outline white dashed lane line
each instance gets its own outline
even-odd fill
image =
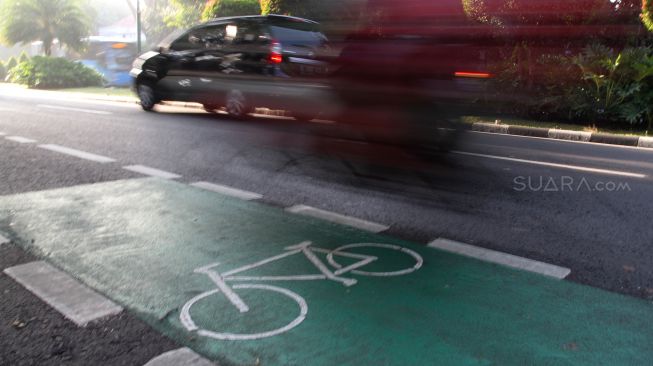
[[[190,184],[191,186],[211,191],[233,197],[245,200],[255,200],[263,198],[263,195],[256,193],[242,190],[227,186],[206,182],[198,182]]]
[[[72,277],[43,261],[37,261],[5,269],[5,273],[77,325],[83,327],[93,321],[120,313],[124,309],[82,284]]]
[[[123,167],[123,169],[134,172],[146,175],[160,178],[165,179],[177,179],[183,177],[177,174],[149,167],[141,165],[132,165]]]
[[[24,144],[34,143],[38,141],[31,139],[19,136],[9,136],[4,138],[7,140],[8,140],[19,143]]]
[[[479,157],[491,159],[536,165],[557,168],[573,170],[586,172],[600,174],[611,175],[642,179],[647,177],[647,175],[643,174],[620,171],[615,170],[601,169],[573,165],[554,163],[539,161],[522,159],[507,157],[483,154],[459,151],[452,151],[452,153],[467,156]]]
[[[93,114],[102,115],[111,115],[112,113],[110,112],[97,110],[87,109],[69,107],[50,105],[44,104],[40,104],[36,106],[40,108],[51,109],[62,110]]]
[[[83,159],[92,161],[100,163],[109,163],[117,161],[111,158],[82,151],[57,145],[49,144],[45,145],[40,145],[37,147],[44,149],[68,155]]]
[[[440,238],[428,244],[429,247],[477,259],[484,261],[502,265],[509,267],[532,272],[558,279],[564,279],[571,273],[570,269],[509,254],[478,247],[443,238]]]
[[[288,212],[312,217],[332,222],[357,228],[363,230],[375,233],[379,233],[388,229],[389,229],[389,226],[372,222],[357,218],[319,209],[313,207],[302,205],[297,205],[284,209]]]

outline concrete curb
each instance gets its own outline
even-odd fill
[[[653,148],[653,137],[644,137],[609,134],[567,130],[551,129],[510,125],[479,122],[472,125],[472,131],[514,135],[535,137],[555,139],[571,141],[588,142],[635,147],[649,148]]]

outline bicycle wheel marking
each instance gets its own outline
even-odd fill
[[[416,264],[413,267],[401,270],[386,272],[372,272],[362,271],[357,269],[351,270],[351,273],[365,276],[384,277],[398,276],[411,273],[419,269],[423,264],[423,258],[416,252],[406,248],[390,244],[370,243],[356,243],[339,247],[327,254],[327,260],[334,268],[342,269],[343,266],[335,261],[334,254],[338,255],[345,254],[352,254],[350,253],[342,253],[341,251],[353,248],[370,247],[389,249],[402,252],[412,257],[416,260]]]
[[[227,272],[221,273],[211,270],[219,264],[214,264],[196,269],[195,273],[205,274],[214,282],[217,288],[200,294],[194,297],[183,306],[180,315],[180,320],[183,326],[190,332],[196,331],[198,335],[219,340],[235,341],[244,340],[255,340],[275,336],[286,332],[294,328],[304,321],[308,313],[308,306],[305,300],[298,294],[285,288],[261,284],[238,284],[230,286],[224,281],[295,281],[328,280],[342,283],[346,286],[351,286],[357,283],[357,279],[340,277],[341,274],[350,273],[366,276],[386,277],[403,275],[411,273],[419,269],[423,264],[423,259],[419,254],[412,250],[396,245],[376,243],[358,243],[345,245],[332,250],[311,246],[311,241],[305,241],[297,245],[286,247],[286,252]],[[253,289],[271,291],[287,296],[296,302],[300,309],[300,315],[288,324],[275,330],[246,334],[219,332],[200,328],[193,320],[191,314],[191,308],[198,302],[210,296],[221,293],[243,314],[248,312],[249,308],[234,291],[239,289]],[[320,274],[280,276],[248,276],[236,275],[296,254],[302,254],[312,264],[316,267]],[[359,269],[380,259],[376,256],[359,253],[352,253],[345,251],[353,248],[380,248],[404,253],[413,259],[416,263],[411,267],[395,271],[381,272],[364,271]],[[352,264],[345,266],[338,263],[334,258],[336,256],[358,260]],[[327,263],[337,270],[333,271],[314,253],[326,254]]]
[[[306,301],[299,295],[289,290],[275,286],[256,284],[242,284],[231,287],[234,289],[255,289],[271,291],[279,293],[289,297],[299,304],[300,311],[300,315],[287,325],[277,329],[269,331],[251,334],[221,333],[199,328],[193,321],[190,314],[190,310],[194,304],[203,299],[217,293],[221,290],[215,289],[199,295],[195,297],[185,304],[180,315],[180,319],[185,328],[190,331],[197,331],[198,335],[215,339],[220,340],[238,341],[239,340],[255,340],[270,337],[284,333],[294,328],[304,321],[308,313],[308,307]]]

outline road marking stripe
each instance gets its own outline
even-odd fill
[[[439,238],[428,244],[429,247],[438,249],[477,259],[518,269],[532,272],[559,279],[563,279],[571,273],[570,269],[509,254],[478,247],[463,243],[443,238]]]
[[[211,191],[222,194],[241,199],[246,200],[255,200],[263,198],[263,195],[256,193],[242,190],[234,188],[227,186],[206,182],[198,182],[190,184],[191,186]]]
[[[19,136],[9,136],[4,138],[7,140],[8,140],[23,144],[34,143],[38,141],[31,139]]]
[[[131,166],[127,166],[123,167],[123,169],[142,174],[160,178],[165,179],[174,179],[181,178],[181,175],[176,174],[153,168],[141,165],[133,165]]]
[[[389,229],[389,226],[383,225],[378,223],[372,222],[357,218],[323,210],[304,205],[294,205],[296,206],[289,207],[285,209],[287,212],[304,215],[329,221],[336,223],[353,227],[375,233],[378,233]]]
[[[215,364],[204,358],[188,348],[182,348],[164,353],[154,358],[143,366],[178,366],[182,365],[189,366],[215,366]]]
[[[113,114],[111,112],[95,110],[87,109],[76,108],[60,106],[50,105],[44,104],[40,104],[36,107],[43,108],[61,110],[72,111],[86,113],[102,115],[109,115]]]
[[[83,327],[93,321],[120,313],[122,308],[79,282],[74,278],[43,261],[37,261],[5,269],[5,273],[77,325]]]
[[[10,240],[2,235],[0,235],[0,245],[6,244],[10,242]]]
[[[612,175],[636,178],[646,178],[648,175],[643,174],[612,170],[584,167],[580,166],[546,162],[514,158],[491,155],[458,151],[451,151],[454,153],[462,155],[487,158],[492,159],[537,165],[557,168],[568,169],[593,173]]]
[[[68,155],[100,163],[109,163],[114,162],[117,160],[107,157],[103,156],[85,152],[83,151],[52,144],[48,144],[44,145],[40,145],[37,147],[44,149]]]

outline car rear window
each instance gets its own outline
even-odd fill
[[[324,44],[327,40],[325,36],[321,33],[317,24],[313,23],[297,21],[282,21],[271,24],[270,26],[270,31],[273,37],[281,43],[293,46],[299,46],[318,47]]]

